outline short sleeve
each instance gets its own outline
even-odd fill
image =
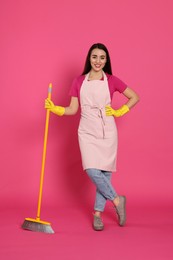
[[[114,87],[115,91],[119,91],[120,93],[124,92],[127,87],[127,84],[125,83],[117,77],[112,75],[110,79],[111,83],[112,86],[113,84],[113,89]]]
[[[127,84],[125,83],[117,77],[116,76],[107,74],[109,88],[111,97],[111,100],[115,91],[116,92],[117,91],[121,93],[124,92],[127,87]]]
[[[80,96],[80,90],[82,83],[84,79],[84,76],[78,76],[80,77],[76,77],[72,82],[72,83],[69,93],[70,96],[77,97],[79,98]]]

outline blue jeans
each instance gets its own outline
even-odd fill
[[[94,210],[97,211],[103,212],[106,204],[107,199],[112,201],[118,196],[116,192],[111,183],[111,179],[112,173],[110,172],[100,170],[96,169],[86,169],[87,174],[95,185],[96,187],[96,197],[95,201]]]

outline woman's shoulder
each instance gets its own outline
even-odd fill
[[[110,74],[106,73],[107,79],[110,80],[114,80],[118,79],[118,77],[112,74]]]
[[[110,82],[115,83],[124,83],[125,84],[120,78],[115,75],[106,73],[107,78]]]
[[[72,87],[76,87],[74,88],[78,87],[77,88],[81,86],[83,81],[85,77],[85,75],[78,75],[80,76],[76,76],[73,80],[72,83]]]
[[[82,82],[84,80],[85,76],[86,75],[79,75],[77,76],[73,79],[77,82]]]
[[[109,74],[107,72],[105,73],[108,79],[113,75]]]
[[[120,93],[124,91],[127,87],[127,84],[116,76],[114,75],[107,74],[106,73],[109,84],[110,88],[114,89],[114,91],[119,91]]]

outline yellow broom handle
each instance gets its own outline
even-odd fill
[[[47,109],[46,114],[45,130],[44,137],[43,153],[42,158],[42,164],[40,180],[40,185],[39,192],[38,203],[37,214],[37,218],[35,219],[40,220],[41,203],[42,199],[43,184],[44,176],[45,165],[46,153],[47,143],[48,133],[49,119],[50,115],[50,111],[48,110]],[[52,85],[52,83],[49,84],[48,93],[48,98],[51,99]]]

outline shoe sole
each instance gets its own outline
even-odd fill
[[[96,231],[101,231],[105,228],[103,227],[98,228],[100,227],[97,228],[96,226],[95,228],[93,224],[93,229]]]
[[[124,216],[124,221],[121,223],[119,223],[119,226],[123,227],[126,223],[126,197],[124,196],[121,197],[124,199],[124,205],[123,209],[125,213],[124,215],[125,217]],[[119,220],[119,216],[117,212],[118,218]]]

